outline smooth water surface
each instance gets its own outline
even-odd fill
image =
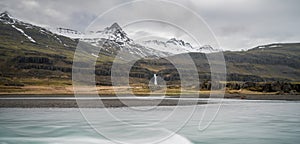
[[[111,113],[117,117],[122,119],[123,124],[121,122],[102,115],[107,112],[106,109],[85,109],[96,116],[92,126],[88,124],[81,114],[79,109],[71,108],[32,108],[28,109],[12,108],[0,108],[0,144],[12,143],[21,144],[44,144],[51,143],[56,144],[60,143],[85,144],[106,144],[115,139],[117,142],[138,143],[149,143],[154,142],[153,139],[169,135],[168,139],[158,142],[162,143],[179,144],[191,143],[200,144],[215,144],[219,143],[226,144],[245,144],[249,143],[266,144],[293,144],[300,143],[300,102],[276,101],[254,101],[226,100],[222,105],[216,118],[207,129],[200,131],[198,129],[205,105],[196,106],[196,110],[191,119],[175,134],[171,134],[180,124],[188,118],[182,116],[192,110],[193,106],[183,106],[179,107],[175,117],[157,125],[144,127],[132,127],[132,125],[145,125],[157,122],[174,110],[174,107],[159,107],[146,111],[137,111],[133,113],[127,108],[119,108],[109,109]],[[100,132],[104,132],[104,136],[100,135],[93,127],[101,128]],[[212,107],[217,105],[211,104]],[[205,118],[201,120],[205,121]]]

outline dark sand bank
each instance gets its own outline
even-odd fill
[[[206,104],[206,100],[200,100],[196,101],[191,99],[190,101],[189,98],[194,98],[187,95],[183,97],[186,99],[179,101],[178,97],[174,96],[167,97],[167,99],[163,99],[158,96],[158,99],[149,97],[149,99],[145,96],[142,98],[134,98],[123,96],[127,97],[121,101],[114,96],[103,96],[101,100],[96,98],[90,97],[86,94],[86,98],[80,99],[79,102],[80,107],[89,108],[117,107],[136,106],[168,106],[185,105]],[[74,95],[0,95],[0,107],[8,107],[31,108],[54,107],[63,108],[74,108],[79,107]],[[223,98],[230,99],[235,99],[258,100],[292,100],[296,101],[300,100],[300,95],[256,95],[226,94]],[[209,95],[200,95],[199,98],[209,98]]]
[[[81,99],[76,101],[76,99],[26,99],[24,96],[22,100],[22,98],[15,99],[7,98],[1,98],[0,101],[0,107],[5,107],[10,108],[8,107],[30,108],[39,108],[48,107],[69,108],[75,108],[79,106],[83,108],[95,108],[114,107],[141,106],[168,106],[185,105],[206,104],[206,101],[181,100],[180,103],[178,99],[122,99],[122,101],[118,99]]]

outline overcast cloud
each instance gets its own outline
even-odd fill
[[[300,38],[300,17],[299,0],[188,0],[190,1],[177,0],[177,2],[200,15],[209,26],[214,33],[222,49],[229,50],[236,50],[247,49],[259,45],[277,42],[299,42]],[[0,3],[0,11],[7,11],[15,17],[24,21],[29,22],[46,27],[65,27],[78,30],[83,31],[102,13],[118,5],[130,1],[118,0],[91,0],[87,1],[77,0],[23,0],[2,0]],[[198,25],[193,24],[194,22],[189,13],[183,13],[174,7],[158,7],[155,10],[148,4],[141,7],[135,7],[135,5],[130,5],[119,8],[121,13],[117,13],[112,16],[108,16],[97,21],[97,28],[102,29],[107,26],[111,25],[113,21],[119,22],[121,26],[125,26],[127,21],[131,15],[140,16],[146,16],[153,19],[166,17],[166,13],[175,24],[191,26],[187,30],[198,29]],[[175,29],[165,24],[156,24],[150,25],[151,22],[141,24],[141,23],[126,25],[125,30],[132,39],[139,39],[146,35],[167,39],[171,37],[179,38],[188,41],[192,41],[181,31],[172,30]],[[160,12],[164,10],[164,15]],[[200,44],[206,44],[205,41]],[[147,9],[147,5],[149,5],[149,9]],[[202,35],[206,35],[205,31]]]

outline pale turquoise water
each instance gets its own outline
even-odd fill
[[[226,101],[222,106],[216,118],[207,129],[200,131],[197,129],[201,115],[205,107],[205,105],[197,106],[193,117],[182,129],[168,139],[161,143],[183,144],[185,143],[206,144],[216,144],[220,143],[225,144],[294,144],[300,143],[300,102],[270,101]],[[44,108],[23,109],[13,108],[2,108],[0,111],[0,144],[42,144],[50,143],[57,144],[64,143],[93,144],[95,143],[106,144],[111,142],[96,132],[85,120],[78,109]],[[124,142],[138,143],[153,142],[153,139],[160,138],[169,134],[178,127],[180,123],[186,119],[185,114],[192,110],[191,106],[180,107],[175,117],[157,126],[151,126],[144,128],[131,127],[130,125],[122,124],[118,121],[105,116],[105,109],[85,109],[91,113],[94,113],[97,119],[93,124],[100,128],[110,139],[112,135],[118,140],[124,140]],[[172,112],[174,107],[161,107],[148,111],[138,111],[134,113],[127,108],[120,108],[110,109],[111,113],[120,118],[128,124],[134,124],[141,125],[156,122]]]

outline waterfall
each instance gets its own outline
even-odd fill
[[[154,76],[154,85],[157,85],[157,77],[155,73]]]

